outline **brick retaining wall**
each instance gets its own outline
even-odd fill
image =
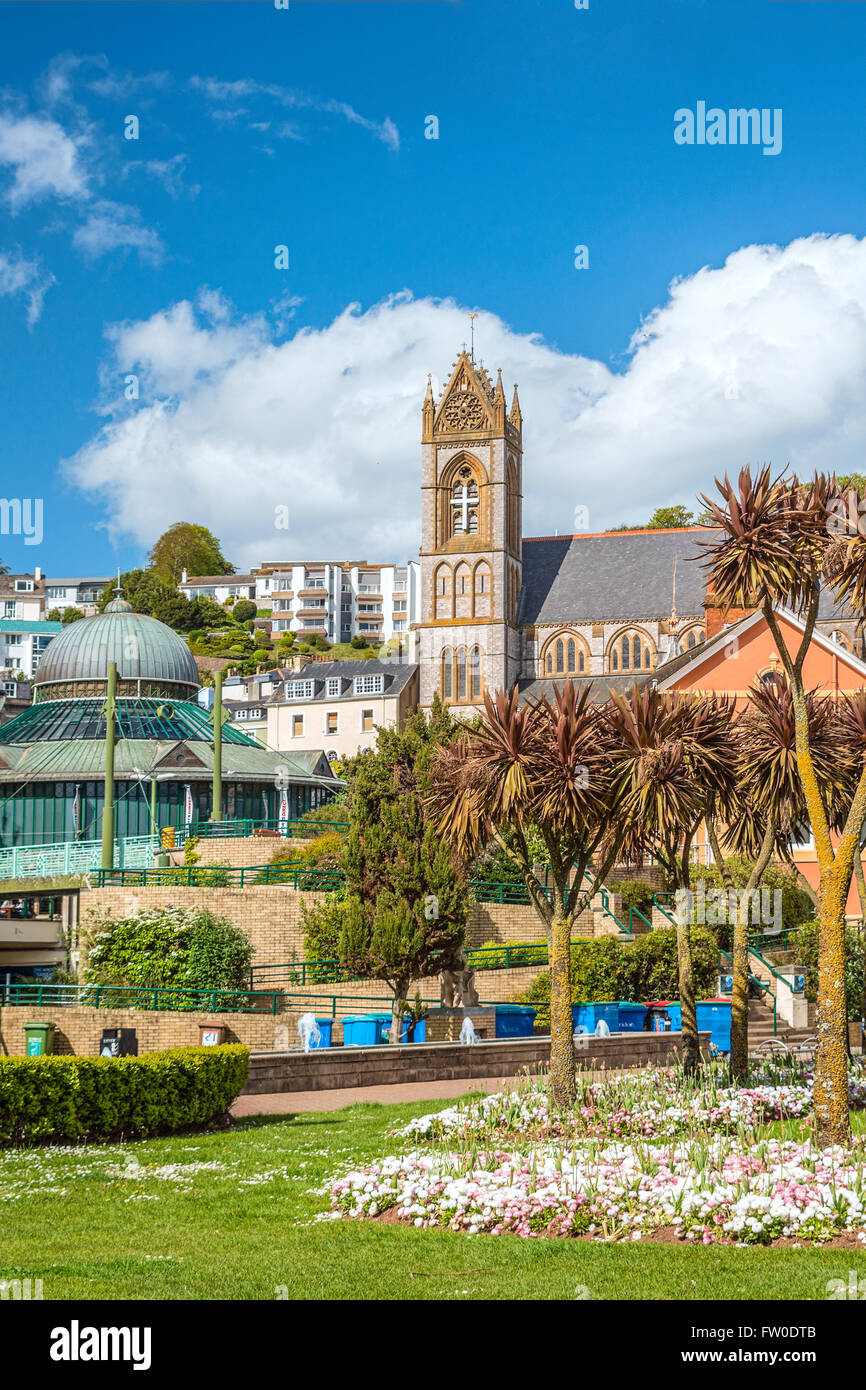
[[[323,1050],[305,1054],[260,1054],[251,1056],[249,1077],[244,1094],[285,1093],[443,1080],[515,1076],[525,1071],[535,1073],[548,1068],[550,1037],[482,1042],[469,1046],[447,1043]],[[605,1038],[588,1037],[588,1048],[576,1050],[576,1063],[582,1068],[613,1070],[647,1065],[672,1065],[679,1056],[681,1033],[652,1034],[618,1034]],[[702,1052],[708,1056],[709,1033],[700,1033]]]
[[[103,1029],[135,1028],[140,1053],[180,1046],[199,1045],[199,1023],[227,1024],[226,1041],[242,1043],[257,1051],[298,1047],[297,1021],[301,1012],[270,1014],[214,1014],[202,1012],[160,1012],[140,1010],[80,1007],[34,1008],[23,1006],[5,1006],[0,1009],[0,1055],[25,1056],[24,1024],[51,1021],[55,1023],[54,1051],[59,1054],[97,1056]]]
[[[108,886],[82,890],[80,903],[82,960],[84,961],[88,911],[94,910],[101,915],[111,912],[119,917],[144,908],[198,906],[229,919],[248,933],[254,946],[254,964],[282,963],[305,957],[300,909],[301,899],[311,904],[321,900],[321,894],[300,892],[283,885],[246,885],[242,887],[185,887],[173,885],[141,887]],[[541,941],[545,939],[541,922],[530,905],[474,903],[467,927],[467,945],[479,946],[487,942]]]

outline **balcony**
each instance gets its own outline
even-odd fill
[[[302,603],[297,609],[295,614],[302,619],[307,618],[316,618],[327,619],[328,614],[328,610],[326,606],[317,606]]]
[[[323,582],[321,585],[309,585],[309,584],[297,591],[297,596],[302,599],[320,597],[328,592],[327,591]]]

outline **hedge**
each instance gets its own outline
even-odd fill
[[[0,1146],[53,1142],[145,1137],[204,1124],[224,1114],[246,1083],[250,1051],[244,1046],[233,1044],[211,1047],[187,1047],[116,1059],[70,1056],[0,1057]]]

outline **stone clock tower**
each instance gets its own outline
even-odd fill
[[[515,385],[511,408],[507,412],[500,371],[494,386],[485,370],[464,349],[437,404],[429,382],[423,406],[421,601],[418,650],[421,672],[421,705],[428,708],[436,691],[448,705],[471,708],[481,705],[484,692],[510,687],[519,674],[521,649],[517,618],[522,579],[522,419]]]

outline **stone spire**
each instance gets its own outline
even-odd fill
[[[510,412],[508,417],[511,424],[519,431],[522,426],[522,417],[518,397],[517,385],[515,382],[514,387],[513,398]]]

